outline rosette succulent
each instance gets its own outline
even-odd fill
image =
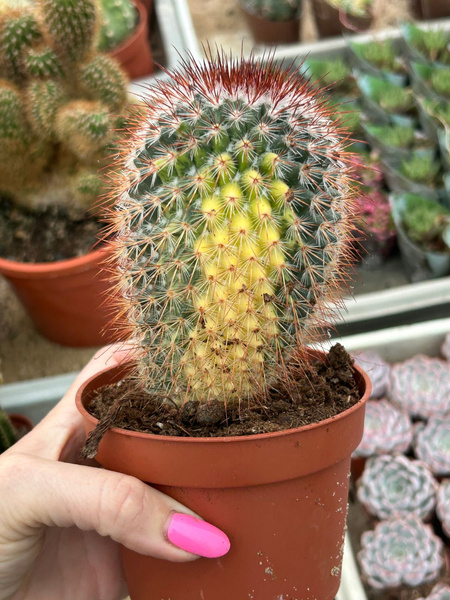
[[[416,600],[450,600],[450,586],[444,583],[437,583],[433,588],[430,594],[425,598],[419,598]]]
[[[204,402],[214,399],[238,402],[266,394],[273,382],[289,376],[291,365],[304,366],[298,351],[319,335],[330,298],[337,297],[345,274],[342,268],[353,259],[349,242],[357,219],[349,159],[341,133],[332,120],[318,92],[297,72],[289,74],[273,63],[253,59],[232,60],[223,54],[199,64],[186,62],[183,69],[172,73],[172,78],[148,88],[146,113],[136,121],[121,160],[111,194],[118,199],[108,217],[114,237],[111,246],[119,266],[116,279],[118,301],[127,320],[124,333],[138,342],[137,357],[140,384],[160,397],[170,397],[180,405],[186,397]]]
[[[357,493],[358,499],[370,514],[380,520],[411,514],[416,516],[423,520],[427,520],[431,516],[436,504],[436,496],[438,485],[427,465],[421,461],[411,460],[402,455],[382,455],[369,459],[365,466],[362,476],[359,480]]]
[[[366,457],[388,453],[406,452],[412,443],[413,433],[413,427],[410,419],[406,412],[399,409],[392,405],[388,400],[383,399],[381,400],[369,400],[366,405],[363,438],[353,455],[355,457]]]
[[[361,567],[362,575],[371,587],[378,590],[396,588],[403,585],[413,587],[435,580],[439,575],[444,565],[442,540],[434,534],[430,526],[424,524],[419,518],[412,516],[407,516],[379,522],[373,531],[365,531],[361,538],[361,550],[357,556]]]
[[[414,440],[414,450],[417,457],[427,463],[436,476],[450,476],[450,413],[446,415],[435,415],[430,418],[426,425],[422,424],[417,425]]]
[[[371,397],[376,398],[380,398],[385,395],[389,380],[391,367],[380,355],[372,351],[367,351],[365,352],[360,352],[356,355],[354,357],[355,362],[365,370],[369,376],[372,384],[372,388]]]
[[[437,516],[440,521],[444,532],[450,540],[450,478],[442,481],[439,487],[437,494],[437,505],[436,510]]]
[[[404,409],[412,416],[426,419],[434,414],[444,414],[450,411],[450,364],[442,360],[418,355],[403,362],[392,366],[389,382],[389,397],[393,403]]]

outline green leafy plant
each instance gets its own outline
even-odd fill
[[[118,46],[128,38],[134,31],[136,27],[138,16],[135,4],[130,0],[101,0],[101,25],[99,47],[100,51],[108,51]]]
[[[398,56],[398,52],[395,48],[391,40],[384,40],[380,42],[375,40],[361,44],[352,43],[352,47],[354,50],[360,57],[381,70],[395,72],[404,72],[404,67]]]
[[[340,11],[353,16],[362,17],[367,16],[370,12],[373,5],[373,0],[326,0],[326,2],[332,6]]]
[[[410,180],[418,183],[431,184],[435,181],[440,169],[440,163],[432,158],[431,156],[425,155],[425,156],[414,154],[409,158],[402,161],[400,167],[400,172]]]
[[[293,381],[292,369],[302,366],[301,349],[320,335],[330,301],[338,298],[352,254],[350,241],[358,218],[346,139],[330,119],[325,100],[298,72],[286,73],[272,61],[232,60],[221,54],[202,63],[186,62],[183,70],[172,73],[172,79],[149,88],[146,115],[135,123],[118,169],[111,196],[118,199],[109,216],[110,228],[115,234],[111,244],[120,267],[116,275],[117,300],[127,321],[125,332],[137,342],[138,379],[146,389],[180,403],[188,397],[203,402],[213,399],[241,402],[255,396],[264,397],[276,380]]]
[[[420,246],[429,250],[444,252],[450,252],[450,249],[445,242],[443,237],[446,229],[450,223],[450,212],[443,206],[437,203],[417,195],[412,194],[408,194],[406,198],[406,209],[403,215],[403,224],[406,233],[409,238]]]
[[[390,126],[370,124],[366,127],[370,133],[379,140],[383,142],[387,146],[399,148],[409,148],[413,146],[415,139],[415,131],[412,126],[394,125]]]
[[[302,0],[239,0],[244,9],[251,14],[255,14],[264,19],[275,21],[281,21],[290,20],[296,18],[300,12],[302,5]]]
[[[14,428],[8,415],[0,408],[0,454],[6,450],[10,447],[17,441],[18,437],[17,433]]]
[[[439,69],[434,69],[431,75],[431,81],[430,81],[432,89],[439,94],[448,98],[450,98],[450,68],[443,68]]]
[[[12,196],[14,200],[32,209],[51,204],[63,206],[74,212],[82,212],[91,207],[97,199],[101,185],[98,176],[99,169],[106,165],[116,139],[114,129],[123,122],[118,118],[127,103],[127,81],[116,62],[95,50],[100,23],[96,2],[92,0],[41,0],[31,5],[5,10],[0,14],[0,192]]]
[[[434,62],[440,62],[446,64],[450,64],[450,54],[448,50],[448,45],[450,41],[450,37],[448,33],[442,29],[422,29],[412,24],[408,24],[402,28],[404,35],[408,43],[428,60]]]
[[[413,97],[411,90],[386,82],[384,89],[380,89],[379,93],[375,95],[374,99],[385,111],[393,113],[406,113],[412,110],[415,106]]]

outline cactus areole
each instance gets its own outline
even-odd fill
[[[331,119],[325,100],[298,71],[288,74],[271,60],[234,59],[219,55],[201,64],[189,60],[165,82],[159,82],[147,90],[145,115],[136,120],[123,151],[112,190],[115,205],[110,214],[110,228],[115,234],[113,250],[119,266],[115,273],[116,293],[127,335],[138,341],[138,378],[148,390],[182,403],[185,399],[243,401],[257,394],[263,395],[278,377],[286,377],[293,365],[301,363],[301,348],[320,339],[331,302],[337,301],[352,260],[350,241],[357,221],[347,136]]]

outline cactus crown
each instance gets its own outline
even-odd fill
[[[302,6],[303,0],[240,0],[241,6],[251,14],[255,14],[264,19],[276,21],[282,21],[295,19],[298,15]]]
[[[82,173],[95,175],[98,165],[102,166],[111,150],[112,131],[117,119],[117,114],[126,104],[126,78],[113,60],[96,52],[99,23],[96,0],[37,0],[33,4],[4,9],[0,17],[0,192],[9,194],[31,208],[49,201],[66,204],[71,207],[79,205],[82,212],[96,199],[86,194],[70,193],[77,187],[72,184]],[[51,189],[51,182],[57,181],[58,190]]]
[[[139,341],[139,369],[141,379],[146,388],[181,399],[188,393],[201,399],[216,398],[240,400],[265,391],[292,361],[298,348],[317,338],[327,312],[325,303],[337,297],[351,258],[349,242],[356,219],[347,141],[327,112],[326,103],[299,73],[287,74],[270,59],[265,63],[254,58],[237,60],[220,55],[202,65],[187,60],[182,70],[172,73],[172,80],[149,88],[146,115],[136,122],[123,156],[111,194],[118,200],[110,218],[115,237],[113,248],[120,267],[116,279],[119,304],[127,320],[126,333]]]

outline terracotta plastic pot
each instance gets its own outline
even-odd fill
[[[226,438],[188,438],[166,437],[115,429],[109,430],[100,443],[96,458],[103,467],[138,477],[181,502],[227,533],[231,541],[231,551],[221,559],[200,559],[192,563],[172,563],[139,555],[122,547],[122,559],[131,600],[271,600],[285,598],[291,600],[332,600],[339,588],[347,504],[350,457],[362,438],[365,407],[371,388],[369,377],[358,367],[354,368],[362,398],[360,402],[339,415],[316,424],[276,433]],[[77,393],[76,401],[88,433],[95,427],[96,421],[84,408],[93,391],[106,384],[119,381],[128,370],[122,366],[103,371],[83,384]],[[323,353],[311,351],[312,356],[324,357]]]
[[[274,44],[286,44],[299,42],[300,37],[300,24],[301,20],[300,15],[298,18],[286,21],[272,21],[264,19],[247,11],[242,6],[241,9],[246,19],[254,39],[258,43],[269,45]]]
[[[435,19],[449,17],[450,15],[450,0],[421,0],[421,7],[424,20],[425,19]]]
[[[138,24],[134,34],[122,44],[113,50],[109,52],[110,56],[118,60],[131,79],[135,79],[143,77],[154,72],[155,67],[149,41],[149,18],[152,13],[152,1],[146,3],[150,5],[148,9],[144,6],[140,0],[135,1],[139,16]]]
[[[113,331],[103,335],[103,331],[111,320],[112,312],[105,303],[105,294],[110,285],[100,272],[107,254],[105,250],[99,249],[81,257],[48,263],[23,263],[0,258],[0,272],[7,280],[32,319],[35,326],[40,333],[52,341],[63,345],[74,346],[97,346],[114,340]]]
[[[354,33],[367,30],[371,26],[372,20],[372,16],[362,17],[357,17],[350,15],[341,13],[335,8],[330,5],[324,0],[313,0],[313,10],[319,37],[323,37],[338,36],[345,32],[350,33]]]

